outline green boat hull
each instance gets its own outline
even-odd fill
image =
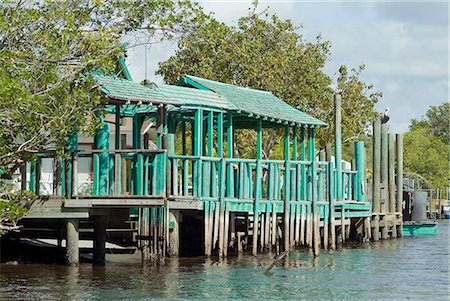
[[[425,236],[432,235],[432,236],[436,235],[437,229],[437,224],[433,222],[429,222],[431,223],[424,223],[406,224],[406,222],[403,226],[403,236]]]

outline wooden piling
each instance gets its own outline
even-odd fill
[[[306,209],[306,205],[302,204],[301,207],[301,219],[300,224],[301,222],[300,229],[300,244],[304,246],[305,245],[307,244],[307,239],[305,239],[306,234],[306,230],[307,226],[306,227],[307,220]]]
[[[397,182],[397,201],[396,212],[398,213],[399,219],[401,222],[400,226],[398,228],[398,237],[402,237],[403,230],[402,213],[403,190],[403,135],[401,134],[397,134],[396,137],[397,164],[396,166]]]
[[[372,191],[372,202],[373,224],[373,234],[372,236],[374,241],[378,241],[380,232],[379,225],[379,215],[381,208],[380,204],[381,188],[380,184],[381,168],[381,123],[378,119],[373,122],[373,157],[372,161],[373,171],[372,184],[373,182]]]
[[[272,249],[276,246],[277,242],[277,232],[278,232],[277,228],[278,224],[277,219],[276,202],[272,204],[271,225],[271,247]]]
[[[227,204],[225,204],[225,217],[224,224],[225,222],[224,233],[224,250],[223,248],[224,253],[224,257],[227,257],[228,253],[229,243],[229,228],[230,212],[228,208]]]
[[[381,180],[383,191],[382,197],[385,201],[382,210],[383,216],[382,214],[384,220],[383,225],[381,232],[383,240],[388,238],[388,223],[387,223],[389,208],[390,200],[389,202],[388,179],[388,127],[385,123],[381,127]]]
[[[283,229],[283,233],[284,251],[290,250],[290,241],[289,237],[290,231],[289,232],[290,220],[290,164],[288,160],[290,159],[290,143],[289,126],[285,126],[284,145],[284,158],[285,162],[284,177],[284,200]]]
[[[388,135],[388,165],[389,163],[388,172],[389,194],[389,201],[390,199],[389,206],[389,211],[393,222],[391,234],[391,238],[397,238],[396,213],[396,203],[395,196],[396,198],[395,171],[395,150],[394,152],[395,144],[394,135],[390,133]]]

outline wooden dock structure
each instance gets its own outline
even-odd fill
[[[341,100],[339,95],[335,96],[336,114],[334,151],[330,144],[318,153],[315,143],[316,129],[327,126],[324,122],[295,109],[270,93],[185,75],[176,85],[144,86],[129,79],[98,75],[96,79],[106,102],[105,109],[113,117],[112,121],[105,120],[93,139],[93,149],[82,149],[75,129],[64,155],[50,151],[38,154],[22,170],[22,187],[41,195],[40,179],[44,160],[52,167],[52,191],[31,212],[24,222],[38,224],[40,220],[62,220],[67,228],[60,230],[67,236],[67,255],[69,264],[78,264],[78,240],[81,223],[92,221],[94,248],[94,263],[105,264],[105,243],[111,230],[111,222],[119,218],[129,229],[145,260],[161,263],[166,256],[200,255],[225,257],[245,252],[255,255],[262,252],[279,252],[300,247],[310,248],[317,256],[321,249],[336,249],[339,244],[352,240],[368,241],[401,236],[401,184],[396,191],[395,182],[401,183],[402,167],[402,136],[397,134],[395,155],[394,137],[376,121],[374,127],[373,197],[367,195],[365,147],[361,141],[355,143],[355,160],[351,167],[343,167],[341,144]],[[282,159],[263,159],[263,134],[269,129],[283,134],[284,152]],[[238,158],[235,134],[237,129],[253,130],[256,135],[254,158]],[[120,124],[128,118],[132,124],[132,147],[127,149]],[[91,165],[92,185],[80,186],[80,169]]]

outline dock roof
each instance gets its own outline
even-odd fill
[[[172,105],[176,107],[188,106],[195,107],[209,107],[232,111],[243,114],[246,113],[255,117],[260,117],[270,121],[294,123],[298,125],[327,126],[326,123],[294,108],[269,92],[242,87],[201,78],[188,75],[184,77],[175,85],[160,84],[151,86],[146,86],[126,79],[118,78],[113,76],[95,75],[95,80],[99,85],[101,90],[108,98],[121,102],[130,102],[135,104],[139,102],[143,104],[152,105],[164,104],[165,105]]]
[[[176,85],[189,86],[199,89],[213,91],[226,98],[231,103],[230,107],[234,107],[236,110],[252,114],[258,116],[300,124],[323,126],[327,126],[326,123],[303,112],[296,109],[271,93],[267,91],[253,89],[210,80],[194,76],[186,75]]]

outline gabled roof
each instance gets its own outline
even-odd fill
[[[175,85],[158,84],[152,87],[142,85],[133,81],[113,76],[107,76],[98,73],[94,77],[102,92],[110,99],[125,103],[129,102],[133,104],[140,102],[143,104],[152,105],[164,104],[165,105],[172,105],[176,107],[208,107],[234,111],[239,113],[252,115],[273,122],[286,122],[291,124],[317,126],[327,126],[326,123],[294,108],[289,105],[269,92],[236,86],[192,76],[185,76]]]
[[[188,75],[186,75],[176,84],[182,86],[189,86],[196,89],[213,91],[227,99],[230,104],[229,107],[235,110],[253,114],[257,116],[272,118],[275,120],[281,120],[298,124],[321,126],[327,126],[326,123],[309,115],[294,108],[269,92],[237,86]]]
[[[228,100],[218,94],[211,91],[193,89],[171,85],[159,84],[152,87],[146,86],[129,80],[118,78],[113,76],[95,75],[94,77],[96,81],[101,87],[101,91],[109,98],[121,101],[129,101],[135,103],[142,101],[143,104],[167,104],[177,106],[205,106],[223,109],[230,109]]]

